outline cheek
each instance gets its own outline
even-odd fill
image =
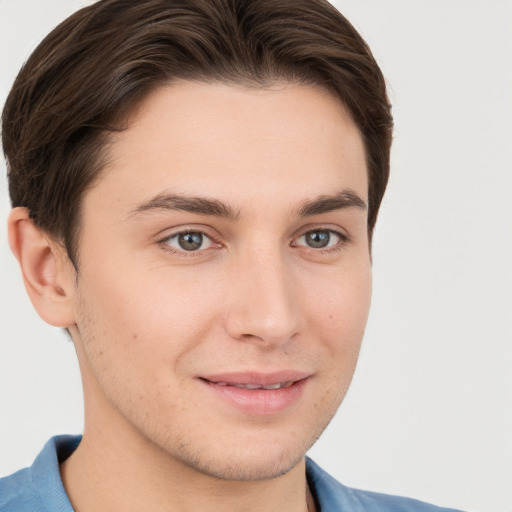
[[[370,264],[365,264],[363,259],[360,264],[355,265],[345,272],[336,272],[323,282],[322,293],[316,294],[316,300],[310,300],[305,309],[310,316],[310,327],[319,338],[324,382],[322,387],[324,391],[321,400],[321,404],[333,413],[339,406],[347,391],[356,367],[362,340],[368,316],[371,298],[371,269]]]
[[[303,292],[302,296],[307,297],[307,303],[303,308],[306,313],[314,324],[318,332],[322,332],[326,340],[333,344],[333,349],[347,348],[351,345],[359,345],[363,335],[368,316],[371,299],[371,268],[369,263],[365,265],[364,259],[361,263],[342,270],[336,270],[324,276],[321,282],[312,283],[305,283],[307,290],[315,289],[315,293]]]
[[[122,360],[124,370],[127,366],[136,367],[138,372],[152,372],[156,365],[162,365],[169,368],[175,365],[180,355],[198,345],[212,326],[219,305],[218,298],[204,288],[204,283],[178,279],[163,272],[145,273],[122,273],[118,267],[94,276],[84,276],[85,285],[81,289],[80,311],[78,316],[83,340],[90,357],[98,360],[101,353],[104,366],[110,361],[116,360],[117,367]]]

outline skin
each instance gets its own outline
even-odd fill
[[[13,210],[10,221],[11,245],[21,264],[31,299],[45,321],[70,329],[78,355],[84,388],[85,410],[84,437],[76,452],[60,467],[64,484],[76,511],[164,510],[183,511],[252,510],[307,511],[304,455],[330,421],[346,393],[354,371],[370,305],[371,275],[366,208],[339,200],[333,211],[305,211],[304,205],[329,196],[356,197],[367,203],[367,175],[362,137],[338,101],[320,89],[283,83],[262,89],[184,82],[156,89],[138,107],[125,131],[114,135],[108,165],[98,182],[84,195],[77,275],[60,247],[39,233],[22,209]],[[305,376],[298,398],[277,412],[246,410],[224,399],[205,382],[203,377],[228,372],[252,372],[258,375],[287,370]],[[186,211],[177,207],[176,198],[198,197],[222,203],[226,211]],[[179,232],[204,233],[201,247],[187,251],[180,246]],[[326,249],[308,245],[320,236],[330,238]]]

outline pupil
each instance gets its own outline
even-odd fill
[[[197,233],[192,233],[179,234],[178,242],[181,248],[185,250],[190,251],[195,250],[201,247],[203,239],[203,235],[201,233]]]
[[[306,234],[306,241],[309,246],[315,248],[321,248],[325,247],[329,244],[330,238],[330,233],[327,231],[313,231]]]

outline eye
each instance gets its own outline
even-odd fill
[[[168,237],[164,240],[162,242],[171,248],[178,251],[196,252],[200,250],[204,250],[210,248],[213,244],[212,240],[204,233],[199,231],[186,231],[182,232],[176,233]]]
[[[324,229],[315,229],[307,232],[298,238],[294,245],[304,245],[313,249],[329,249],[340,245],[340,242],[345,242],[348,238],[332,230]]]

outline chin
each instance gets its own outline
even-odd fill
[[[274,454],[270,453],[264,448],[260,448],[257,456],[244,453],[242,454],[238,453],[230,457],[215,458],[206,459],[205,457],[195,458],[190,457],[183,461],[191,468],[203,474],[213,478],[229,481],[259,481],[273,479],[281,476],[289,472],[300,463],[304,457],[304,453],[296,454],[292,456],[281,454]]]
[[[287,473],[303,461],[305,454],[318,436],[297,436],[298,432],[291,429],[286,432],[282,431],[277,435],[265,429],[259,431],[257,435],[244,435],[238,436],[232,431],[230,435],[220,438],[216,436],[200,439],[181,439],[177,444],[174,438],[172,445],[162,446],[167,455],[189,470],[217,479],[228,481],[259,481],[277,478]]]
[[[205,421],[201,424],[201,428],[190,428],[184,435],[185,428],[179,428],[180,434],[156,436],[154,431],[150,439],[164,453],[184,469],[225,481],[261,481],[277,478],[286,474],[303,462],[305,455],[324,430],[335,412],[334,407],[331,414],[318,414],[313,422],[301,421],[297,418],[289,422],[265,421],[259,424],[252,422],[248,424],[229,422],[218,423]],[[167,432],[173,432],[169,424]]]

